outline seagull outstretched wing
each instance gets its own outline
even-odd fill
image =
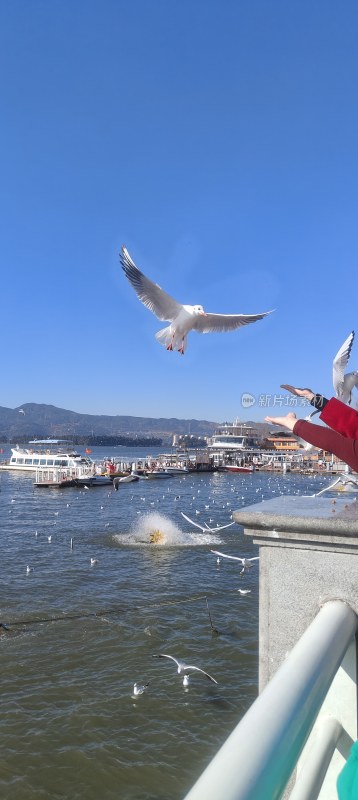
[[[254,560],[259,560],[259,557],[246,558],[238,557],[222,553],[222,552],[214,550],[209,551],[218,556],[229,559],[238,561],[243,564],[249,562],[256,561]]]
[[[181,512],[181,515],[190,523],[198,528],[204,532],[210,532],[215,533],[221,530],[231,526],[235,524],[235,522],[232,522],[227,524],[223,526],[219,526],[215,528],[210,528],[205,522],[205,526],[198,523],[197,523],[189,518],[184,512]]]
[[[157,284],[148,279],[137,267],[124,246],[123,245],[120,256],[120,261],[125,274],[143,304],[151,311],[162,321],[171,321],[178,316],[183,307],[182,305],[178,303]]]
[[[222,332],[235,330],[236,329],[247,324],[255,322],[262,319],[273,311],[269,311],[258,314],[251,315],[237,314],[226,314],[207,313],[203,316],[197,316],[192,326],[193,329],[201,333]]]
[[[336,393],[337,397],[341,397],[344,390],[344,384],[345,372],[350,355],[354,339],[355,333],[353,330],[347,338],[337,353],[333,361],[333,386]]]
[[[193,672],[197,672],[201,673],[206,677],[212,682],[216,684],[219,683],[211,675],[202,669],[194,665],[188,664],[170,655],[161,653],[153,656],[153,657],[158,658],[167,658],[171,660],[175,663],[177,667],[177,671],[179,675],[187,675]]]

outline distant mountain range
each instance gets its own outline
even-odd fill
[[[37,438],[65,438],[69,439],[79,436],[98,436],[159,437],[165,442],[169,442],[174,434],[183,435],[192,435],[196,437],[211,435],[218,426],[216,422],[195,419],[183,420],[175,418],[153,418],[130,416],[115,416],[83,414],[59,408],[52,405],[28,403],[14,409],[0,407],[0,440],[14,441],[17,437],[27,436]]]
[[[100,436],[109,437],[150,438],[155,437],[161,439],[163,444],[171,443],[174,434],[198,438],[212,435],[222,423],[204,420],[169,418],[157,418],[130,416],[91,415],[74,412],[51,405],[31,403],[27,403],[14,409],[0,407],[0,441],[16,441],[16,437],[41,438],[60,438],[73,440],[77,437],[93,437]],[[265,423],[247,421],[243,424],[251,425],[257,429],[260,436],[264,438],[273,427]]]

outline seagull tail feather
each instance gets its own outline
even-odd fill
[[[158,331],[155,335],[155,337],[160,344],[166,347],[167,347],[174,343],[172,342],[173,338],[173,332],[171,327],[170,325]]]

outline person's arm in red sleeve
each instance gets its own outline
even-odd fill
[[[358,471],[358,440],[344,436],[335,430],[311,423],[305,420],[297,420],[292,430],[294,434],[318,448],[326,450],[333,454],[351,467],[354,471]]]
[[[349,406],[335,398],[331,398],[324,407],[320,415],[320,419],[327,425],[340,433],[345,437],[353,439],[358,439],[358,412]]]

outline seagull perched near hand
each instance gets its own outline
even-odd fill
[[[353,388],[358,386],[358,372],[356,371],[345,374],[345,370],[349,359],[354,339],[355,333],[353,330],[343,344],[336,355],[333,361],[333,385],[338,399],[347,404],[350,404],[352,399],[352,392]]]
[[[221,552],[215,550],[211,550],[212,553],[220,557],[238,561],[240,561],[243,567],[239,574],[242,574],[252,568],[252,562],[259,559],[259,557],[245,558],[238,557],[225,554]]]
[[[152,656],[155,658],[167,658],[173,661],[177,666],[177,673],[183,676],[183,685],[187,686],[189,682],[188,678],[191,672],[198,672],[202,674],[206,677],[212,682],[216,684],[218,683],[213,677],[206,672],[200,668],[193,665],[186,664],[185,662],[181,661],[170,655],[164,654],[160,654]]]
[[[144,305],[156,315],[159,320],[171,322],[169,326],[162,329],[156,333],[156,339],[170,351],[176,350],[183,355],[187,345],[187,334],[192,330],[202,333],[230,331],[261,319],[271,313],[271,311],[253,315],[234,314],[228,315],[222,314],[206,313],[201,305],[183,305],[179,303],[168,294],[157,284],[148,279],[136,266],[125,247],[123,245],[120,256],[120,261],[126,276]]]

